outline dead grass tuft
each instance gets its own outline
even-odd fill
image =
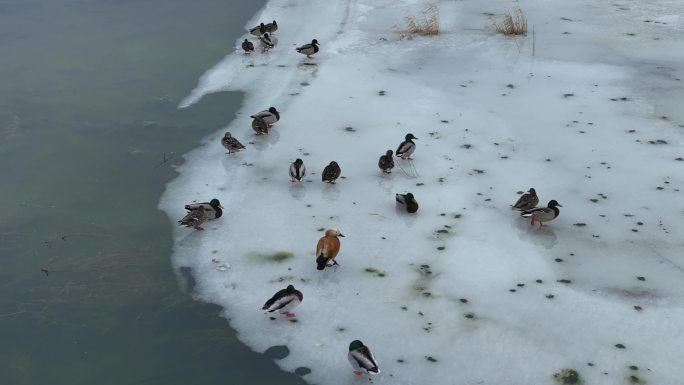
[[[411,34],[424,35],[429,36],[438,35],[440,31],[439,22],[439,11],[436,4],[429,4],[422,12],[422,16],[416,17],[412,15],[408,15],[404,17],[405,22],[407,27],[407,31]]]
[[[492,19],[492,23],[496,31],[505,35],[527,35],[527,20],[521,8],[516,8],[513,12],[509,11],[500,19]]]

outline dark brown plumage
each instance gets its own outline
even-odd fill
[[[393,152],[392,150],[387,150],[386,154],[381,156],[379,159],[378,163],[378,167],[385,173],[391,173],[392,168],[394,167]]]
[[[524,210],[528,210],[536,207],[539,202],[539,199],[534,188],[530,188],[527,193],[523,194],[512,207],[512,209]]]
[[[255,48],[254,49],[254,44],[247,39],[246,39],[242,42],[241,46],[245,53],[249,53],[254,52]]]
[[[336,180],[341,174],[341,170],[336,161],[332,161],[329,165],[325,167],[322,176],[322,181],[325,182],[334,184]]]

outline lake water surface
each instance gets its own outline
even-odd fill
[[[181,154],[197,146],[201,138],[228,124],[242,100],[239,93],[212,94],[188,109],[178,110],[175,106],[193,88],[199,76],[231,50],[246,21],[263,5],[259,2],[220,0],[181,1],[177,0],[118,1],[98,0],[0,0],[0,337],[0,384],[168,384],[302,384],[300,377],[280,371],[272,361],[242,345],[215,306],[192,301],[191,290],[182,291],[170,265],[171,223],[156,207],[166,182],[175,177],[174,166],[182,162]]]

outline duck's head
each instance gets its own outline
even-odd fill
[[[278,112],[275,107],[270,107],[268,110],[270,113],[277,114]]]
[[[338,163],[335,161],[331,161],[329,165],[332,166],[339,167]]]
[[[263,36],[265,39],[270,39],[269,36],[269,34],[268,33],[264,33]],[[264,28],[263,26],[263,22],[262,25],[262,29]]]
[[[311,43],[313,45],[317,45],[319,44],[317,40],[318,39],[313,39]]]
[[[294,286],[292,285],[288,285],[286,289],[286,290],[288,293],[292,293],[296,290]]]
[[[391,150],[387,150],[386,155],[387,157],[391,158],[393,155],[393,150],[389,149]]]
[[[340,231],[339,229],[335,228],[330,228],[325,231],[325,236],[332,236],[341,237],[345,237]]]
[[[210,206],[214,208],[223,208],[223,207],[220,203],[218,199],[214,198],[209,203]]]
[[[364,346],[364,344],[359,340],[355,340],[351,342],[349,346],[349,351],[351,351],[355,350]]]
[[[555,200],[551,200],[550,202],[549,200],[548,206],[549,208],[558,207],[563,207]]]
[[[533,194],[531,195],[536,195],[536,190],[534,188],[530,188],[528,191],[528,193]]]
[[[410,193],[405,194],[406,199],[409,201],[415,201],[414,195],[413,194],[409,192]]]
[[[303,160],[299,158],[297,158],[294,163],[300,166],[303,164]]]
[[[405,136],[406,141],[407,140],[415,139],[419,139],[416,137],[411,133],[410,133]]]
[[[273,25],[277,25],[277,23],[274,19],[272,23]]]
[[[224,138],[228,138],[232,136],[230,133],[231,132],[226,132],[224,136]]]

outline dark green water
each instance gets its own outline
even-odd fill
[[[228,123],[239,106],[240,94],[212,94],[190,109],[176,110],[177,103],[193,88],[199,75],[230,51],[246,20],[263,4],[225,0],[49,0],[0,0],[0,263],[0,385],[37,384],[302,384],[297,376],[281,372],[273,362],[241,345],[215,306],[194,302],[189,293],[182,292],[169,263],[172,223],[155,207],[166,182],[176,175],[172,166],[182,162],[181,154],[197,146],[199,139]],[[169,162],[158,165],[172,153]]]

